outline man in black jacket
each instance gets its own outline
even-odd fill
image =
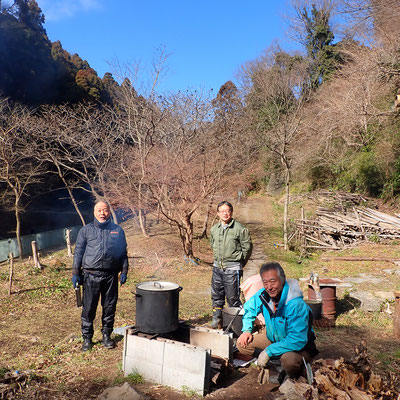
[[[103,346],[107,348],[115,348],[115,343],[110,337],[113,330],[114,320],[118,295],[118,274],[121,273],[119,278],[121,286],[126,282],[128,269],[127,246],[125,234],[122,228],[111,221],[109,205],[105,201],[100,201],[95,204],[94,213],[95,218],[93,222],[81,228],[78,235],[74,254],[72,283],[75,288],[79,285],[83,285],[83,305],[81,318],[82,326],[81,325],[83,339],[82,352],[92,349],[93,324],[99,299],[101,296]]]

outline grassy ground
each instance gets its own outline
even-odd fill
[[[104,388],[124,381],[122,370],[122,342],[113,350],[104,349],[100,343],[101,334],[98,316],[95,325],[95,346],[91,352],[81,354],[80,319],[80,309],[76,309],[74,293],[70,280],[72,260],[68,258],[65,249],[42,255],[43,271],[34,270],[30,261],[16,262],[14,269],[13,293],[8,297],[8,264],[0,264],[0,377],[4,369],[25,371],[34,370],[33,380],[18,398],[70,399],[95,398]],[[120,290],[120,297],[117,308],[115,327],[133,324],[135,320],[135,305],[133,292],[137,283],[148,280],[165,280],[175,282],[184,288],[180,294],[180,318],[199,325],[208,323],[211,316],[210,285],[212,258],[207,239],[195,240],[194,249],[201,262],[198,267],[183,261],[180,241],[168,226],[150,220],[150,239],[143,238],[133,220],[124,225],[127,234],[131,268],[128,281]],[[246,206],[239,205],[237,216],[240,221],[249,223],[253,238],[262,239],[263,249],[268,259],[279,261],[284,267],[289,277],[307,277],[312,270],[325,277],[337,277],[356,276],[361,273],[384,278],[384,283],[360,283],[360,289],[372,291],[387,291],[400,290],[400,276],[382,270],[400,268],[387,263],[377,262],[366,262],[344,263],[321,261],[321,254],[315,254],[299,263],[297,254],[293,252],[284,252],[281,246],[281,228],[280,219],[282,208],[279,199],[254,194],[247,201]],[[384,312],[369,313],[356,309],[339,314],[335,329],[317,331],[318,345],[325,356],[349,356],[354,345],[362,338],[366,338],[375,369],[379,371],[392,371],[400,375],[400,342],[394,339],[392,316]],[[332,254],[336,256],[349,255],[400,257],[399,245],[369,243],[354,249]],[[190,397],[190,393],[180,395],[168,389],[141,382],[140,377],[131,376],[128,380],[152,398],[181,398]],[[340,303],[345,304],[348,291],[342,290],[338,292]],[[202,226],[199,219],[197,226]]]

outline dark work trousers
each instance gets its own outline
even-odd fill
[[[82,335],[91,338],[94,332],[93,323],[96,315],[96,311],[99,299],[101,296],[102,316],[102,334],[111,334],[113,330],[114,320],[116,308],[116,304],[118,299],[118,275],[110,274],[99,276],[84,271],[83,282],[83,293],[81,323],[82,321]]]
[[[222,269],[214,266],[213,270],[211,286],[211,292],[212,302],[213,308],[223,308],[225,301],[225,296],[227,301],[227,302],[230,307],[237,307],[241,306],[240,295],[240,279],[244,271],[238,270],[234,270],[226,269],[225,271]]]

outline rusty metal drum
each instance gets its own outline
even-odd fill
[[[336,287],[337,285],[335,280],[331,280],[327,278],[328,279],[320,279],[319,284],[320,284],[320,288],[322,299],[322,314],[324,318],[331,319],[336,319]],[[310,284],[308,287],[308,299],[312,300],[316,300],[316,294],[314,289]]]

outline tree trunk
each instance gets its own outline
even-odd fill
[[[191,220],[191,216],[186,216],[183,218],[184,234],[184,251],[187,257],[193,258],[193,223]]]
[[[203,228],[200,236],[198,237],[201,239],[209,237],[207,235],[208,223],[211,211],[213,204],[213,195],[207,207],[207,211],[205,219],[203,223]]]
[[[286,167],[285,174],[285,192],[284,209],[283,228],[283,232],[284,248],[286,252],[288,249],[288,210],[289,202],[290,190],[289,192],[290,186],[290,172],[289,168]]]
[[[147,238],[149,238],[150,237],[147,231],[145,219],[142,208],[143,205],[142,200],[142,184],[143,183],[139,182],[138,191],[138,212],[139,224],[142,231],[142,234]]]
[[[16,228],[16,236],[19,252],[19,257],[21,260],[23,256],[22,249],[22,244],[20,232],[20,217],[19,204],[19,200],[16,199],[15,204],[15,208]]]
[[[79,209],[78,205],[71,189],[65,180],[62,177],[62,179],[67,190],[72,203],[78,215],[81,220],[83,227],[86,224],[83,216]]]
[[[58,163],[54,158],[52,162],[56,165],[58,172],[58,174],[68,192],[69,196],[74,207],[77,213],[80,218],[83,225],[84,227],[85,225],[85,221],[83,216],[79,209],[78,205],[74,196],[72,190],[69,185],[64,176]]]

